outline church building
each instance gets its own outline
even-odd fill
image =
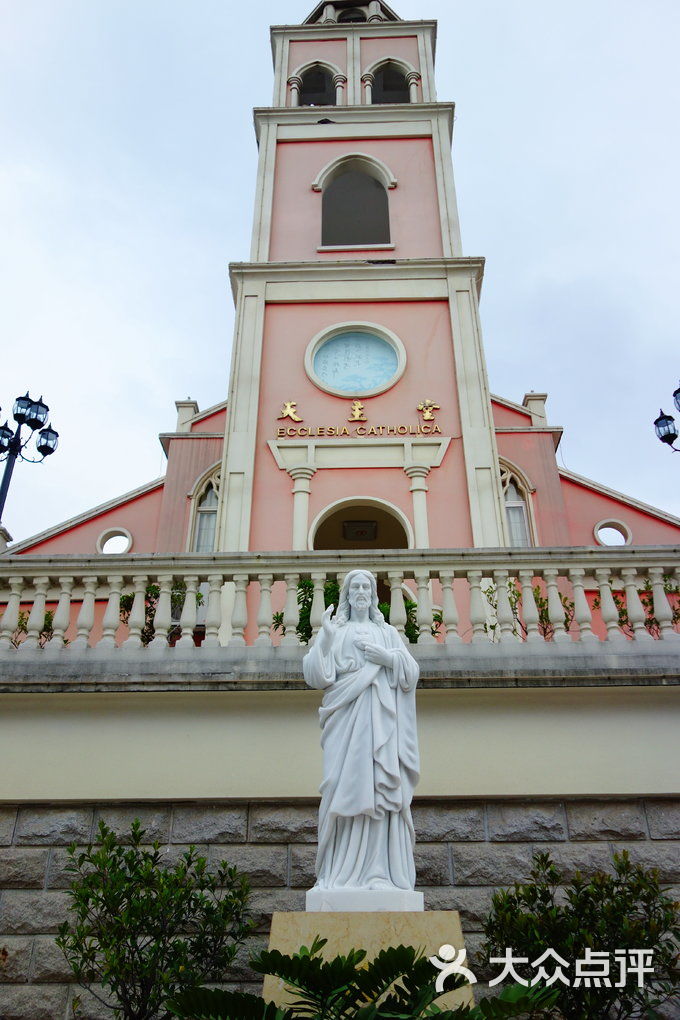
[[[549,849],[566,874],[606,866],[617,848],[661,870],[664,883],[680,882],[677,699],[680,658],[680,519],[557,465],[562,427],[551,424],[546,393],[529,392],[518,402],[489,392],[480,315],[484,260],[462,252],[452,159],[453,103],[436,97],[436,22],[403,20],[386,2],[319,3],[303,24],[272,27],[273,105],[254,110],[259,159],[250,261],[229,267],[236,317],[228,393],[223,403],[201,410],[194,400],[178,400],[175,431],[159,435],[168,465],[164,476],[6,549],[0,560],[0,929],[12,963],[0,981],[12,1017],[65,1017],[74,991],[52,939],[66,908],[65,845],[90,841],[101,817],[122,832],[135,817],[173,853],[191,843],[250,872],[262,940],[272,911],[302,909],[313,875],[321,759],[318,743],[318,693],[304,688],[301,661],[336,582],[360,565],[378,576],[380,601],[421,666],[418,709],[422,772],[414,803],[418,884],[429,909],[458,909],[473,949],[494,888],[527,877],[533,849]],[[255,984],[244,963],[232,980]]]

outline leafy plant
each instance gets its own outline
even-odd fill
[[[158,842],[149,847],[141,846],[145,833],[136,819],[123,846],[104,822],[100,822],[98,843],[78,852],[75,845],[69,846],[67,870],[74,875],[70,891],[72,920],[61,925],[57,941],[79,983],[123,1020],[154,1020],[171,1016],[164,1004],[168,996],[198,983],[221,979],[251,927],[246,915],[249,886],[246,878],[223,862],[212,875],[206,871],[206,862],[192,846],[173,867],[164,865]],[[109,998],[103,997],[93,986],[102,985]]]
[[[328,961],[323,960],[320,954],[327,941],[317,937],[310,948],[303,947],[291,957],[274,950],[262,953],[251,962],[251,967],[259,973],[273,975],[282,979],[294,1001],[290,1007],[283,1009],[254,996],[244,996],[236,993],[198,989],[176,995],[168,1005],[175,1015],[196,1020],[291,1020],[304,1017],[310,1020],[412,1020],[423,1017],[437,1017],[441,1020],[481,1020],[492,1017],[536,1016],[556,999],[555,991],[542,989],[508,988],[498,999],[482,1001],[478,1007],[462,1005],[454,1009],[440,1009],[434,1001],[442,996],[435,988],[437,972],[420,950],[402,945],[383,950],[367,964],[365,951],[353,949]],[[461,975],[449,980],[449,991],[466,983]]]
[[[507,592],[513,617],[513,631],[520,638],[525,638],[528,633],[521,614],[523,596],[521,588],[515,579],[509,578],[507,582]],[[540,633],[546,641],[551,641],[554,636],[554,626],[550,619],[548,599],[540,586],[536,585],[532,590],[538,616],[537,626]],[[493,612],[493,621],[484,625],[487,632],[491,634],[494,641],[499,630],[499,625],[496,617],[498,606],[497,586],[493,584],[482,591]],[[572,624],[575,611],[575,603],[562,593],[558,593],[564,613],[564,628],[568,632]]]
[[[650,579],[646,578],[642,587],[638,589],[638,593],[645,617],[644,626],[653,637],[658,638],[660,634],[660,629],[658,621],[654,614],[654,605],[652,585]],[[674,584],[670,575],[663,575],[663,585],[665,594],[672,596],[669,600],[672,612],[672,626],[677,627],[680,622],[680,585]],[[619,626],[626,635],[633,637],[634,631],[628,613],[626,597],[623,592],[612,591],[612,596],[618,612]],[[599,609],[602,601],[598,595],[593,601],[593,609]]]
[[[145,590],[145,622],[141,632],[141,643],[145,648],[153,639],[155,635],[154,621],[160,595],[160,587],[156,584],[148,584]],[[173,620],[178,619],[181,613],[186,595],[186,583],[180,579],[174,581],[170,594],[171,600],[171,615]],[[120,619],[124,624],[128,625],[134,601],[134,593],[123,593],[120,598]],[[180,636],[180,626],[175,623],[168,632],[168,639],[171,640]],[[197,607],[203,604],[203,594],[198,590],[195,595]]]
[[[299,616],[296,633],[301,643],[308,644],[312,637],[311,613],[314,591],[314,581],[310,578],[301,578],[298,583],[297,590],[297,602],[299,610]],[[328,608],[331,604],[337,607],[339,596],[339,586],[336,580],[327,580],[324,584],[324,608]],[[284,614],[282,610],[273,614],[272,625],[274,631],[279,631],[285,635],[286,631],[283,621]]]
[[[28,627],[29,613],[21,610],[18,615],[17,627],[10,640],[14,647],[17,649],[24,639],[28,631]],[[39,647],[42,648],[53,638],[53,626],[54,612],[50,610],[45,612],[43,625],[39,633],[38,639]],[[65,639],[63,643],[67,643]]]
[[[516,975],[528,981],[537,973],[530,967],[549,947],[571,965],[588,951],[609,952],[614,963],[614,950],[653,949],[654,983],[639,988],[636,974],[628,974],[623,987],[615,987],[619,976],[619,965],[613,966],[612,987],[589,987],[559,986],[558,1015],[568,1020],[629,1020],[634,1017],[655,1017],[657,1007],[671,995],[680,973],[678,966],[678,939],[680,935],[677,906],[659,885],[658,872],[631,863],[627,852],[613,855],[613,873],[598,871],[587,879],[579,874],[557,895],[563,878],[548,853],[535,853],[530,883],[495,893],[491,912],[484,925],[485,940],[481,955],[486,964],[492,956],[503,957],[510,946],[514,958],[524,958],[529,962],[515,965]]]

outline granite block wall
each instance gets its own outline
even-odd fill
[[[265,946],[272,911],[304,910],[304,892],[313,884],[317,804],[313,802],[184,803],[0,805],[0,1019],[5,1020],[65,1020],[72,1015],[73,996],[83,994],[72,984],[70,972],[54,942],[54,934],[67,913],[69,876],[65,869],[67,845],[92,841],[100,818],[121,834],[139,817],[150,841],[159,840],[170,862],[192,844],[198,846],[212,864],[225,859],[249,874],[253,891],[251,904],[258,928],[228,976],[229,982],[258,992],[257,976],[248,969],[248,955]],[[548,848],[567,876],[608,866],[616,849],[627,848],[632,858],[659,869],[664,883],[680,886],[680,800],[657,799],[607,800],[475,801],[414,801],[414,818],[418,839],[416,859],[419,886],[425,893],[426,909],[459,909],[470,953],[481,943],[481,926],[495,888],[528,878],[533,850]],[[95,1020],[113,1015],[84,994],[82,1020]]]

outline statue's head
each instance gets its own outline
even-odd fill
[[[339,597],[336,621],[338,625],[345,625],[352,616],[352,607],[361,605],[365,599],[368,603],[369,618],[373,622],[379,624],[385,624],[383,615],[378,607],[377,584],[375,576],[371,572],[360,569],[356,569],[348,573],[345,577]]]

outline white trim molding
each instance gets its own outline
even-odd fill
[[[607,543],[600,538],[599,532],[606,528],[614,530],[624,538],[624,545],[631,545],[633,540],[633,536],[631,528],[624,522],[618,519],[612,518],[605,518],[594,525],[593,532],[597,544],[606,548],[611,547],[612,543]]]
[[[337,324],[330,328],[325,328],[315,335],[309,343],[305,351],[304,362],[305,371],[310,380],[320,389],[335,396],[347,399],[353,397],[371,397],[390,390],[400,379],[405,371],[407,358],[405,347],[399,337],[390,330],[380,324],[364,321],[349,321]],[[375,336],[388,343],[397,355],[397,366],[395,374],[385,383],[368,390],[347,392],[330,386],[317,375],[314,368],[314,359],[319,349],[328,341],[344,332],[357,332]]]
[[[116,550],[115,555],[125,555],[131,551],[133,544],[133,535],[127,528],[120,526],[112,526],[105,529],[98,537],[95,544],[97,553],[106,555],[104,547],[110,539],[120,537],[125,538],[127,542],[126,548],[121,550]]]
[[[321,169],[312,183],[311,188],[316,192],[322,192],[337,176],[348,170],[356,169],[367,174],[380,182],[387,189],[397,188],[397,178],[386,164],[376,157],[365,153],[356,152],[341,155],[329,162]]]

